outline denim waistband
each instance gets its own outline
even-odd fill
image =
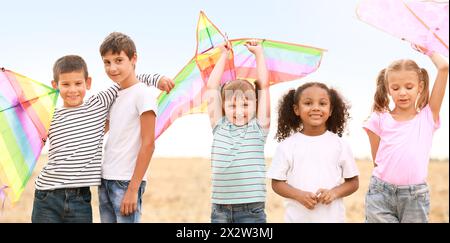
[[[76,188],[61,188],[50,190],[37,190],[40,191],[46,191],[56,193],[73,193],[77,194],[90,192],[90,187],[78,187]]]
[[[221,209],[238,210],[246,210],[249,208],[253,208],[262,204],[263,204],[264,206],[265,202],[255,202],[253,203],[233,204],[214,204],[214,206]]]
[[[412,195],[418,194],[419,193],[423,193],[428,191],[428,187],[426,183],[409,185],[397,185],[386,182],[374,176],[372,176],[370,180],[370,184],[369,187],[374,187],[380,189],[389,191],[393,193],[408,193]]]

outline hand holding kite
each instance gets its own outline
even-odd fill
[[[449,55],[449,2],[424,1],[391,0],[362,0],[357,8],[356,12],[359,19],[375,27],[392,35],[407,41],[413,44],[419,45],[448,57]]]
[[[255,56],[247,50],[246,43],[254,38],[249,39],[245,38],[228,40],[206,16],[203,12],[200,12],[197,28],[197,46],[195,55],[190,60],[186,66],[178,73],[174,79],[175,86],[170,94],[162,93],[158,99],[158,110],[155,137],[158,138],[177,118],[187,114],[199,113],[203,113],[207,111],[206,101],[202,99],[206,89],[206,84],[213,68],[221,56],[221,52],[218,48],[229,47],[229,52],[224,73],[221,79],[221,83],[231,80],[238,79],[244,79],[254,82],[257,77],[256,63]],[[256,39],[257,41],[261,42],[263,49],[268,71],[268,79],[270,85],[278,83],[302,78],[315,71],[319,67],[323,54],[325,50],[318,48],[296,44],[277,41]],[[227,44],[223,46],[219,45],[225,41]]]

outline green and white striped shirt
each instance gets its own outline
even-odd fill
[[[258,124],[257,119],[250,120],[249,123],[243,126],[237,126],[228,121],[225,116],[221,119],[213,130],[213,139],[211,156],[212,166],[212,203],[217,204],[238,204],[258,202],[265,202],[266,195],[265,172],[264,146],[267,136],[265,130]]]

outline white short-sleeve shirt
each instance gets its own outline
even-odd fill
[[[152,111],[157,114],[156,98],[151,89],[142,83],[138,83],[124,90],[120,90],[116,99],[110,110],[109,117],[109,135],[105,147],[104,160],[102,166],[102,178],[110,180],[130,180],[134,171],[139,150],[141,145],[140,122],[140,116],[147,111]],[[147,177],[147,171],[143,179],[144,181]]]
[[[319,136],[307,136],[301,133],[296,133],[280,143],[275,154],[270,168],[267,174],[269,178],[286,181],[291,186],[298,189],[315,193],[321,188],[330,189],[343,183],[343,178],[351,178],[359,174],[357,167],[350,148],[344,140],[332,132],[328,131]],[[345,210],[342,198],[334,200],[330,205],[317,204],[313,210],[308,209],[298,202],[292,199],[286,199],[285,222],[345,222]]]

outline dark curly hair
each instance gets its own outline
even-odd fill
[[[344,131],[347,121],[350,117],[349,112],[350,107],[335,89],[329,88],[324,83],[314,82],[309,82],[300,86],[296,90],[292,89],[280,99],[278,113],[278,126],[276,136],[275,136],[278,142],[282,141],[293,134],[293,133],[302,131],[303,125],[300,117],[295,114],[294,109],[294,105],[299,103],[302,92],[306,89],[310,87],[316,86],[325,90],[326,90],[329,96],[331,108],[331,115],[326,122],[327,130],[332,132],[341,137]]]

